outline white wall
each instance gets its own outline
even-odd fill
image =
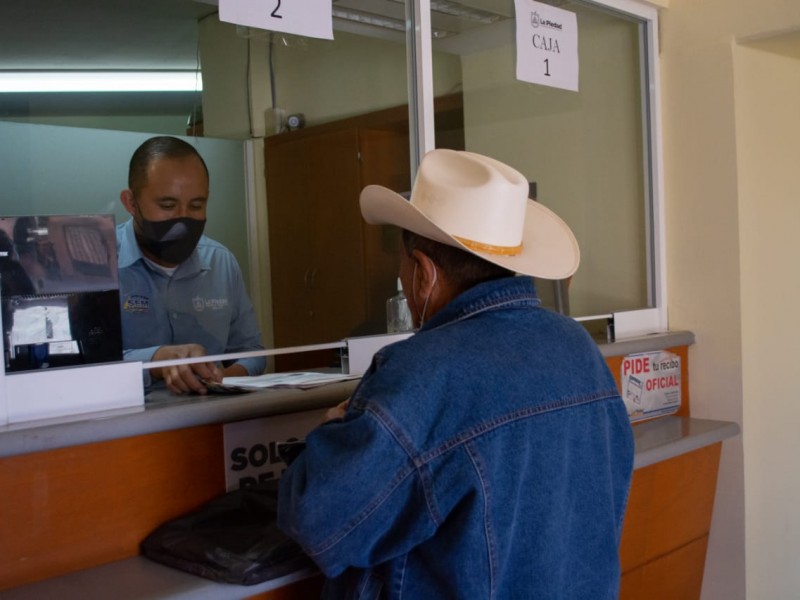
[[[800,357],[800,335],[793,322],[800,293],[800,234],[800,43],[800,35],[794,35],[794,57],[762,50],[763,45],[734,47],[735,106],[738,161],[742,306],[743,392],[746,539],[747,597],[753,600],[795,598],[800,594],[800,569],[796,568],[800,543],[800,512],[796,509],[800,493],[800,477],[796,466],[800,451],[800,440],[795,425],[800,422],[800,385],[796,375]]]
[[[277,34],[272,51],[276,107],[290,113],[303,113],[309,126],[396,106],[408,104],[406,44],[375,38],[371,38],[336,30],[333,41]],[[204,81],[203,104],[206,135],[243,139],[272,135],[274,131],[264,129],[264,111],[272,106],[272,92],[269,69],[269,33],[253,29],[248,39],[233,25],[208,17],[200,23],[200,42]],[[452,55],[438,54],[433,58],[436,66],[434,86],[438,94],[444,94],[459,86],[461,79],[460,61]]]
[[[753,197],[747,185],[766,171],[766,156],[751,167],[737,136],[752,134],[738,128],[737,103],[745,100],[734,93],[734,47],[737,39],[800,28],[800,3],[777,0],[747,0],[733,5],[727,0],[673,0],[661,15],[661,58],[668,262],[669,321],[671,329],[689,329],[696,333],[697,342],[690,350],[690,391],[693,416],[738,421],[745,434],[723,444],[722,462],[702,596],[703,600],[778,600],[797,597],[797,590],[788,595],[761,593],[760,587],[765,581],[764,561],[750,559],[756,554],[766,557],[773,551],[788,558],[798,555],[798,542],[768,533],[747,539],[747,565],[745,561],[745,497],[770,497],[773,516],[791,515],[796,502],[784,492],[797,488],[800,476],[795,469],[777,467],[784,485],[768,478],[755,486],[750,469],[751,457],[779,458],[782,428],[775,429],[772,441],[759,440],[758,422],[749,422],[750,410],[745,411],[745,398],[761,376],[751,351],[755,327],[751,308],[759,274],[748,269],[751,253],[767,240],[761,225],[751,220],[752,202],[765,203],[762,197]],[[791,589],[797,568],[769,561],[776,568],[768,575],[777,579],[773,589]],[[782,341],[762,330],[756,337],[768,356],[779,357]],[[785,282],[775,281],[757,292],[771,303]],[[762,412],[772,408],[779,399],[757,392],[757,406]],[[749,535],[762,525],[748,510],[746,527]],[[792,277],[795,259],[788,255],[783,260],[784,276]],[[769,105],[782,106],[782,100],[773,93],[766,95]],[[785,417],[769,410],[769,427]],[[762,471],[772,468],[769,460],[752,467]],[[745,480],[743,448],[747,451],[748,476]],[[747,108],[746,119],[758,118],[754,110]],[[791,329],[791,315],[787,313],[784,328]],[[749,583],[746,597],[745,573]]]
[[[237,35],[236,26],[228,23],[221,23],[215,16],[200,20],[198,30],[204,89],[202,102],[203,106],[204,134],[209,136],[250,139],[252,131],[251,115],[248,96],[250,75],[247,62],[249,43],[247,39]],[[264,49],[259,50],[253,53],[264,54]]]

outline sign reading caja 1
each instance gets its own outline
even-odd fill
[[[579,65],[577,17],[575,13],[533,0],[515,0],[516,28],[516,78],[521,81],[574,91],[578,92],[579,80]]]
[[[309,431],[324,421],[325,409],[255,419],[225,424],[223,428],[225,460],[226,491],[229,491],[280,477],[287,466],[278,454],[277,446],[281,443],[304,439]]]
[[[668,351],[659,351],[628,355],[623,359],[621,367],[621,390],[631,421],[635,421],[677,412],[681,403],[681,357]]]

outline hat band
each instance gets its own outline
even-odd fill
[[[452,236],[465,246],[473,250],[496,255],[514,256],[521,253],[523,245],[521,244],[514,246],[500,246],[488,244],[471,240],[457,236]]]

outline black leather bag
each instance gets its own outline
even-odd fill
[[[229,492],[212,500],[197,510],[163,524],[145,538],[141,545],[142,554],[150,559],[215,581],[245,585],[252,585],[311,567],[313,563],[302,551],[298,545],[279,530],[276,525],[278,480],[269,480],[262,483]]]

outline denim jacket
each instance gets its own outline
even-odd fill
[[[617,598],[619,582],[618,546],[632,469],[633,443],[628,416],[614,380],[596,345],[577,322],[540,307],[530,278],[515,277],[478,284],[452,301],[411,337],[380,350],[354,393],[344,418],[328,422],[308,434],[306,448],[284,474],[280,488],[278,525],[301,545],[327,576],[324,598],[421,600],[436,599],[469,599],[604,600]]]

